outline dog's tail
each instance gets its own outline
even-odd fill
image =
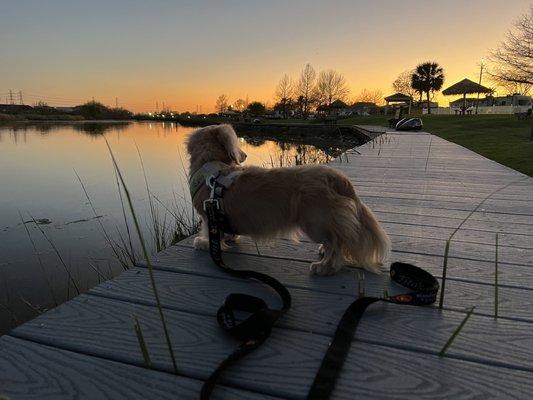
[[[336,180],[335,191],[342,196],[339,200],[340,206],[334,218],[333,224],[334,228],[334,234],[342,250],[344,257],[355,266],[361,267],[373,272],[378,273],[382,271],[383,265],[389,255],[391,246],[389,237],[377,220],[372,211],[358,199],[351,183],[345,178]]]

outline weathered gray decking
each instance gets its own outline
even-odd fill
[[[455,235],[451,245],[444,309],[378,304],[371,307],[362,320],[335,392],[334,399],[440,399],[533,398],[533,181],[524,175],[486,159],[466,149],[429,134],[388,133],[338,159],[330,164],[348,174],[362,199],[372,207],[391,235],[394,250],[391,261],[410,261],[441,276],[445,241],[474,208],[478,207]],[[220,331],[213,316],[227,294],[236,291],[259,294],[276,302],[276,297],[261,284],[232,278],[214,267],[207,253],[193,251],[190,239],[163,252],[154,259],[157,280],[179,366],[180,377],[173,375],[145,266],[140,266],[19,327],[0,339],[0,393],[12,399],[180,399],[197,398],[202,381],[237,344]],[[216,392],[216,399],[304,399],[339,318],[346,306],[357,296],[356,272],[352,269],[328,278],[308,276],[308,261],[318,258],[316,244],[282,241],[258,247],[245,240],[225,258],[230,265],[266,272],[284,281],[293,295],[294,305],[263,347],[229,370]],[[132,323],[135,314],[141,323],[155,369],[145,370]],[[436,355],[472,305],[476,311],[443,359]],[[499,235],[500,318],[494,319],[494,267],[496,231]],[[386,276],[365,275],[366,294],[381,294],[384,289],[396,290]]]

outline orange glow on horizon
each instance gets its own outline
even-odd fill
[[[396,2],[350,2],[339,0],[327,4],[310,1],[304,9],[289,1],[281,14],[275,4],[230,3],[170,5],[163,9],[152,4],[128,5],[128,13],[119,12],[120,7],[105,18],[90,8],[77,4],[66,10],[52,7],[31,11],[12,3],[0,18],[0,27],[13,35],[11,40],[0,45],[5,62],[0,68],[4,86],[0,87],[0,102],[4,101],[8,90],[23,91],[27,105],[42,99],[52,105],[73,105],[94,99],[110,106],[118,104],[135,112],[148,112],[165,107],[178,112],[213,112],[217,96],[225,93],[231,103],[240,98],[273,105],[275,87],[285,72],[295,80],[307,62],[317,70],[335,69],[344,75],[351,91],[350,102],[364,89],[381,91],[385,96],[393,93],[392,82],[400,73],[428,60],[436,61],[444,68],[446,76],[444,88],[466,77],[475,81],[479,80],[479,64],[505,37],[512,24],[529,6],[529,0],[514,0],[511,5],[497,0],[448,1],[441,4],[424,1]],[[454,99],[437,94],[435,100],[444,105]],[[31,20],[56,19],[47,24],[30,24]],[[484,85],[494,86],[484,75]],[[42,37],[36,41],[36,28]]]

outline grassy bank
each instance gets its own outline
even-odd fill
[[[519,120],[513,115],[477,115],[466,116],[444,115],[433,115],[431,116],[422,116],[424,130],[465,147],[475,152],[528,175],[533,176],[533,143],[529,139],[532,120]],[[381,116],[370,116],[368,117],[358,117],[341,120],[338,123],[346,123],[376,125],[387,125],[387,117]]]

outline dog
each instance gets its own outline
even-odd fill
[[[318,275],[333,275],[345,265],[359,267],[378,274],[390,252],[390,240],[370,209],[357,197],[354,188],[345,175],[334,169],[324,165],[309,165],[267,169],[254,166],[242,167],[247,155],[240,149],[236,133],[230,125],[215,125],[199,129],[190,134],[187,141],[191,175],[207,163],[217,162],[222,166],[221,175],[237,171],[241,172],[225,193],[223,199],[223,209],[234,230],[240,235],[246,235],[257,241],[269,240],[284,235],[303,233],[313,241],[320,244],[321,259],[310,264],[310,273]],[[207,184],[203,184],[192,197],[193,205],[203,220],[200,233],[194,240],[194,248],[206,250],[209,246],[207,220],[202,203],[211,196]]]

